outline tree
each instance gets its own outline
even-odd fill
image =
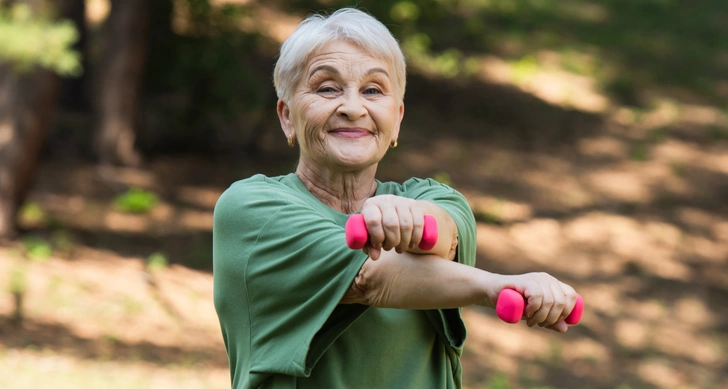
[[[79,76],[67,77],[63,77],[60,84],[59,99],[60,108],[64,108],[76,112],[85,112],[88,108],[88,91],[87,89],[89,80],[88,73],[89,66],[88,49],[89,33],[86,21],[86,4],[85,0],[75,0],[69,2],[67,17],[73,24],[78,34],[78,38],[72,48],[73,50],[81,55],[80,59],[82,68],[86,70]]]
[[[98,124],[95,142],[95,149],[101,162],[131,166],[140,164],[140,157],[135,149],[136,129],[138,113],[138,103],[147,50],[146,33],[148,28],[149,10],[148,0],[111,0],[111,9],[109,17],[104,28],[104,52],[97,68],[95,108]]]
[[[17,233],[16,214],[31,186],[41,150],[45,140],[48,127],[57,99],[58,74],[77,74],[81,71],[78,56],[69,49],[76,38],[76,32],[69,23],[57,22],[48,3],[41,0],[13,1],[12,6],[4,6],[0,2],[0,237],[9,237]],[[57,3],[61,16],[73,0],[64,0]]]

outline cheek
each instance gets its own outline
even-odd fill
[[[298,131],[307,129],[312,126],[316,126],[321,120],[320,104],[318,105],[311,99],[303,99],[298,101],[295,107],[294,125]]]
[[[294,125],[300,137],[304,137],[303,141],[313,147],[315,147],[320,144],[324,136],[324,132],[322,130],[330,115],[328,104],[324,101],[320,101],[320,99],[302,99],[296,104],[295,109],[297,113],[294,119]]]
[[[388,135],[392,134],[394,130],[398,123],[399,113],[399,108],[395,105],[388,105],[384,106],[380,106],[375,108],[370,111],[372,116],[380,131],[384,132]]]

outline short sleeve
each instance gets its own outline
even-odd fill
[[[322,215],[304,201],[290,188],[265,182],[250,182],[231,188],[221,198],[216,206],[214,228],[215,272],[225,272],[226,276],[216,275],[216,306],[218,310],[246,308],[244,312],[226,321],[225,315],[219,314],[224,332],[240,331],[235,326],[247,327],[249,346],[249,373],[254,374],[282,374],[292,376],[308,376],[315,363],[328,347],[368,307],[361,305],[338,305],[367,257],[363,252],[351,250],[345,244],[344,229],[333,220]],[[234,323],[245,319],[249,323]]]
[[[476,258],[476,224],[474,216],[467,200],[460,192],[448,186],[431,179],[411,178],[402,184],[403,195],[409,198],[432,201],[446,211],[454,220],[458,230],[458,244],[456,261],[474,267]],[[462,349],[466,336],[466,328],[461,316],[460,309],[427,310],[427,314],[440,336],[447,340],[450,346],[458,350]]]
[[[476,224],[474,216],[467,200],[461,193],[454,189],[431,179],[423,179],[413,178],[406,181],[402,186],[406,197],[421,200],[427,200],[433,202],[445,210],[454,220],[458,230],[458,246],[457,261],[470,266],[474,266],[476,257]]]

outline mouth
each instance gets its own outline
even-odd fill
[[[369,130],[362,128],[337,128],[329,131],[329,133],[339,137],[352,138],[359,138],[367,136],[374,135]]]

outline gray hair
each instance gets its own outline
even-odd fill
[[[304,71],[304,67],[311,56],[326,44],[339,41],[352,43],[358,46],[375,57],[386,61],[391,65],[393,73],[392,78],[396,95],[399,101],[403,100],[406,82],[406,67],[404,55],[397,41],[386,27],[371,15],[353,8],[343,8],[327,17],[319,14],[314,14],[307,17],[285,41],[281,48],[280,55],[274,70],[274,84],[278,97],[288,101],[292,96],[293,90],[300,81]]]

